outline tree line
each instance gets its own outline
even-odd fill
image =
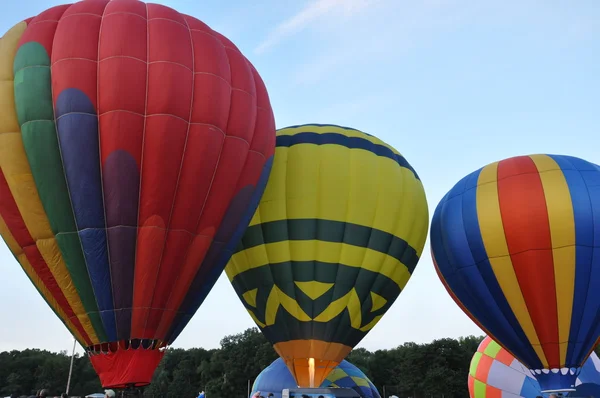
[[[241,333],[224,337],[218,349],[169,349],[156,371],[151,385],[145,389],[144,396],[156,398],[191,398],[197,396],[198,392],[204,390],[209,398],[242,398],[247,396],[248,380],[252,384],[259,373],[279,356],[257,328],[250,328]],[[444,338],[426,344],[406,343],[395,348],[371,352],[363,348],[354,349],[346,359],[360,368],[378,388],[382,396],[396,395],[402,398],[429,398],[433,396],[448,398],[463,398],[468,396],[467,377],[471,359],[483,337],[468,336],[460,339]],[[57,353],[34,349],[0,353],[0,397],[12,395],[29,395],[42,388],[49,389],[52,396],[64,392],[69,371],[70,357],[66,351]],[[76,356],[74,363],[70,395],[81,396],[102,391],[99,380],[86,356]]]

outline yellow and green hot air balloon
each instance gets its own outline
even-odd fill
[[[327,376],[365,336],[389,309],[408,281],[422,253],[428,229],[428,209],[423,185],[416,172],[399,152],[375,137],[354,129],[331,125],[313,125],[291,126],[278,131],[273,168],[264,194],[248,229],[226,268],[226,273],[249,313],[282,358],[301,387],[319,386]]]

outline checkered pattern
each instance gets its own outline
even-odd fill
[[[471,398],[514,398],[518,397],[531,398],[541,395],[539,385],[528,369],[524,366],[509,353],[489,337],[486,337],[481,343],[471,362],[468,381],[469,390]]]

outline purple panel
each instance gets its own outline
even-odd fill
[[[135,261],[137,237],[137,225],[140,173],[134,158],[127,152],[123,150],[117,150],[108,155],[103,166],[103,183],[111,272],[116,320],[119,339],[130,339],[135,267]]]
[[[114,305],[117,322],[117,334],[119,339],[129,339],[131,328],[131,312],[133,293],[133,286],[135,254],[135,248],[137,233],[136,227],[120,226],[108,229],[108,241],[110,260],[110,264],[113,292]]]

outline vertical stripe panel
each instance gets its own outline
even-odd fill
[[[98,100],[103,189],[110,257],[110,275],[109,284],[113,290],[119,339],[140,338],[144,321],[137,318],[132,322],[132,311],[148,311],[149,300],[133,303],[133,296],[144,290],[150,282],[146,273],[134,284],[133,278],[136,261],[136,248],[146,235],[161,234],[160,229],[137,230],[140,175],[146,99],[147,52],[146,7],[142,2],[113,2],[108,4],[103,15],[99,40],[98,85]],[[141,256],[138,251],[138,263],[143,262],[141,269],[157,260],[151,256]]]
[[[2,132],[0,136],[0,166],[6,179],[13,197],[16,201],[24,220],[22,226],[36,243],[27,250],[36,252],[37,267],[50,268],[53,281],[66,295],[66,300],[78,318],[76,323],[86,329],[81,331],[80,336],[85,335],[85,340],[97,338],[76,291],[55,240],[53,231],[42,206],[36,185],[39,176],[33,175],[28,160],[24,141],[32,136],[22,135],[19,127],[23,122],[21,117],[26,120],[36,120],[30,126],[34,132],[36,126],[43,126],[45,122],[36,122],[46,116],[42,112],[47,112],[47,108],[31,109],[25,113],[21,107],[21,114],[14,115],[14,107],[6,106],[2,108],[13,112],[2,115]],[[6,55],[2,57],[1,73],[6,84],[3,88],[6,99],[3,103],[8,104],[14,103],[18,113],[22,101],[35,93],[44,93],[44,88],[50,87],[49,74],[49,60],[45,48],[34,43],[26,48],[20,60],[15,53],[18,42],[23,43],[25,38],[42,34],[42,43],[52,39],[55,24],[42,22],[36,25],[39,29],[30,27],[21,34],[15,35],[7,34],[2,40]],[[64,10],[64,7],[48,10],[47,19],[57,19]],[[29,64],[35,66],[26,71],[22,69]],[[50,101],[49,119],[53,119],[52,110]],[[13,74],[17,78],[13,92]],[[44,148],[44,142],[39,143],[38,148]],[[31,83],[41,85],[31,87]],[[43,20],[35,18],[32,22]],[[32,79],[26,81],[26,77]]]
[[[34,286],[39,293],[52,310],[70,332],[82,346],[88,344],[84,340],[79,330],[74,325],[70,318],[66,314],[34,270],[26,256],[15,240],[0,214],[0,234],[15,256],[15,257]]]
[[[222,109],[227,111],[228,121],[212,120],[206,110],[198,111],[202,108],[212,109],[206,100],[198,102],[198,108],[194,107],[193,122],[217,123],[226,127],[219,159],[211,177],[212,181],[194,232],[198,237],[210,230],[214,237],[209,247],[202,241],[191,245],[186,253],[184,269],[194,271],[194,264],[198,264],[191,285],[181,276],[173,289],[168,305],[168,309],[179,309],[174,321],[171,312],[167,314],[162,331],[167,331],[166,340],[173,341],[189,321],[218,279],[256,209],[270,174],[275,143],[275,127],[266,89],[256,70],[230,41],[194,18],[186,17],[192,32],[199,30],[218,39],[224,51],[219,51],[220,75],[231,82],[229,101],[222,104]],[[213,51],[214,42],[202,40],[194,44],[196,61],[203,52],[198,52],[197,44],[207,47],[207,51]],[[205,62],[195,62],[195,67],[200,75],[215,67]],[[200,76],[201,81],[208,78]],[[223,83],[217,82],[217,88]],[[225,59],[229,68],[224,63]]]
[[[156,276],[150,308],[143,335],[149,338],[162,339],[166,332],[158,332],[170,294],[180,274],[186,251],[193,238],[193,231],[174,229],[171,223],[175,204],[179,196],[188,194],[188,188],[180,183],[188,142],[194,94],[194,55],[190,31],[185,20],[181,14],[165,6],[148,4],[148,90],[146,127],[144,146],[140,204],[140,223],[147,228],[161,228],[167,230],[164,239],[146,243],[159,248],[158,267],[152,271]],[[206,100],[212,96],[208,94],[198,93],[199,97]],[[198,156],[193,152],[189,152],[189,156]],[[171,44],[175,42],[180,43],[176,47]],[[211,170],[203,170],[210,175]],[[201,206],[201,202],[197,202],[196,206]]]
[[[505,237],[513,267],[533,323],[543,348],[547,363],[544,367],[560,368],[560,361],[555,282],[551,235],[546,202],[541,180],[535,165],[530,157],[517,157],[498,163],[498,195]],[[539,289],[540,284],[545,289]]]
[[[40,281],[43,285],[49,296],[52,297],[51,303],[56,303],[57,311],[65,315],[62,319],[65,324],[71,326],[70,330],[79,340],[89,344],[91,341],[86,334],[79,319],[68,302],[58,284],[55,276],[44,260],[33,238],[27,230],[26,225],[20,213],[16,203],[11,193],[3,172],[0,170],[0,212],[0,216],[6,228],[14,242],[8,240],[11,244],[10,248],[32,280]],[[18,245],[19,250],[15,250],[14,243]],[[0,135],[0,137],[4,137],[8,135]]]
[[[62,159],[62,164],[55,165],[66,177],[68,187],[62,187],[57,196],[70,196],[60,199],[67,204],[72,203],[73,208],[54,215],[71,219],[75,217],[78,231],[59,234],[61,246],[76,286],[100,340],[106,342],[109,338],[106,331],[114,329],[107,306],[104,279],[98,277],[98,270],[93,267],[107,250],[96,242],[91,242],[90,237],[101,236],[104,228],[99,169],[96,100],[96,67],[98,34],[100,26],[100,16],[107,1],[77,2],[64,13],[57,27],[52,54],[52,91],[55,110],[56,125]],[[95,297],[100,297],[100,308]],[[87,265],[86,258],[92,260]]]
[[[505,297],[518,323],[542,364],[547,364],[547,362],[531,317],[524,299],[522,290],[515,288],[520,285],[510,256],[502,221],[498,181],[498,163],[492,163],[482,169],[478,179],[477,198],[477,211],[481,236],[484,243],[486,254],[501,289],[501,295]],[[518,349],[519,341],[512,344],[505,342],[503,336],[497,336],[512,352],[524,352],[525,345]],[[529,364],[533,366],[534,361]]]
[[[576,264],[575,283],[570,334],[570,343],[567,350],[568,363],[575,364],[583,359],[593,346],[595,337],[599,332],[600,325],[594,330],[590,330],[597,323],[597,319],[600,308],[600,294],[592,287],[600,285],[600,171],[598,167],[583,160],[567,156],[552,155],[553,160],[557,162],[561,169],[568,185],[572,202],[575,224],[576,248]]]
[[[550,228],[555,279],[555,287],[557,298],[556,307],[557,307],[560,360],[561,368],[566,362],[567,348],[570,338],[569,334],[571,323],[574,291],[575,285],[576,256],[575,237],[575,223],[572,200],[564,174],[557,163],[550,157],[546,155],[532,155],[531,158],[534,162],[538,170],[542,184],[547,207]]]

